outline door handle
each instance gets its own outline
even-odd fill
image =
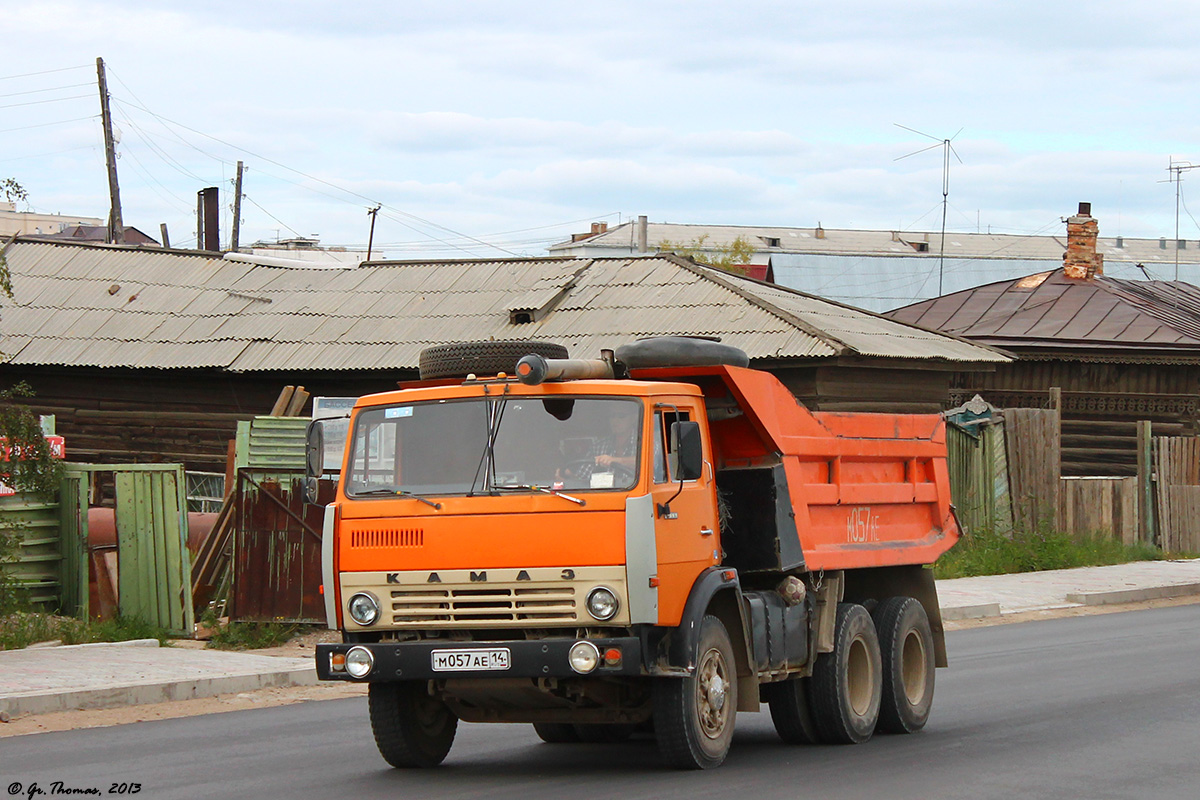
[[[703,536],[710,536],[714,533],[713,529],[705,527],[700,529],[700,534]]]

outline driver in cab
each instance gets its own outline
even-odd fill
[[[607,422],[609,432],[596,438],[583,461],[575,471],[574,477],[584,483],[593,485],[597,482],[592,476],[598,473],[611,473],[617,485],[630,483],[637,472],[638,432],[638,413],[624,409],[610,409]]]

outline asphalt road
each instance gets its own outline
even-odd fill
[[[918,735],[878,737],[862,746],[787,747],[776,738],[768,714],[741,714],[730,759],[719,770],[691,774],[661,769],[651,740],[614,745],[545,745],[527,725],[462,725],[454,748],[444,766],[430,771],[392,771],[378,756],[369,732],[364,699],[332,701],[0,740],[0,796],[29,796],[32,783],[49,798],[70,789],[120,793],[123,784],[140,784],[139,797],[152,798],[519,798],[523,800],[629,797],[680,798],[922,798],[1039,798],[1200,798],[1200,604],[1162,609],[1006,625],[950,633],[951,669],[939,670],[934,713],[926,730]]]

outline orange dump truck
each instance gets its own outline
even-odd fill
[[[667,764],[685,768],[715,768],[728,754],[737,711],[756,712],[767,702],[777,732],[786,742],[860,743],[878,730],[901,733],[921,730],[931,710],[935,666],[945,666],[944,637],[930,565],[958,539],[950,500],[943,421],[936,415],[812,413],[769,373],[750,369],[742,352],[717,343],[667,338],[633,343],[595,361],[563,359],[558,348],[529,342],[446,345],[429,357],[435,379],[360,399],[353,410],[335,503],[326,506],[322,585],[330,626],[343,631],[343,643],[318,645],[316,663],[320,679],[367,682],[372,730],[383,758],[396,767],[434,766],[447,757],[459,722],[530,722],[546,743],[613,741],[651,731]],[[309,435],[309,486],[322,471],[322,423],[314,423]]]

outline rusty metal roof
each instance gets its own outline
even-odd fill
[[[1132,281],[1099,276],[1087,280],[1066,278],[1062,268],[1017,279],[989,284],[896,309],[885,316],[1003,348],[1111,351],[1116,350],[1174,352],[1193,361],[1200,339],[1200,288],[1181,281]]]
[[[599,259],[537,258],[496,261],[380,262],[355,268],[311,270],[240,263],[205,254],[17,239],[4,253],[13,278],[14,300],[4,305],[0,327],[0,348],[12,364],[108,367],[215,368],[232,371],[408,369],[416,367],[420,350],[432,344],[479,339],[544,339],[563,343],[573,356],[588,357],[644,336],[705,334],[742,348],[755,360],[845,356],[979,362],[1008,360],[994,350],[791,290],[735,276],[670,255]]]

